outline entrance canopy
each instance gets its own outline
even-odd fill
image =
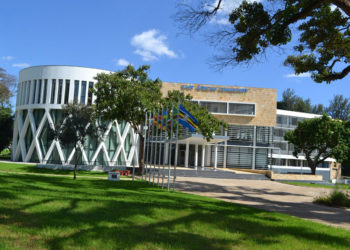
[[[180,138],[178,139],[178,143],[183,144],[197,144],[204,145],[211,144],[215,144],[227,141],[230,138],[227,136],[213,136],[213,137],[209,142],[200,134],[190,134],[192,135],[187,135],[182,138]]]

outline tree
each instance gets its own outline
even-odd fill
[[[92,107],[80,104],[72,103],[63,106],[62,113],[64,118],[55,125],[53,130],[50,126],[49,138],[54,139],[58,141],[66,147],[73,145],[75,151],[74,158],[74,180],[76,179],[77,167],[79,159],[79,148],[84,146],[85,141],[87,138],[87,136],[100,136],[102,133],[103,126],[96,124]]]
[[[339,119],[345,121],[350,120],[350,100],[342,95],[335,95],[332,100],[331,100],[328,108],[327,109],[327,113],[334,119]]]
[[[288,131],[285,135],[285,140],[295,145],[293,154],[296,158],[300,153],[304,154],[312,173],[315,174],[317,165],[324,162],[328,158],[333,158],[342,163],[350,152],[350,126],[339,120],[332,120],[328,115],[324,114],[322,117],[310,119],[299,122],[297,128],[292,131]]]
[[[307,99],[303,99],[303,98],[296,95],[294,90],[293,90],[289,88],[283,92],[282,97],[282,101],[277,102],[277,108],[280,109],[294,111],[303,112],[307,113],[322,114],[325,110],[325,109],[322,104],[314,105],[311,104],[311,100],[309,98]]]
[[[267,48],[281,47],[295,41],[293,34],[298,37],[298,42],[294,49],[294,54],[287,57],[284,64],[293,68],[296,74],[310,72],[314,81],[328,83],[343,78],[350,73],[350,18],[350,1],[346,0],[281,0],[279,1],[242,1],[240,5],[232,5],[231,11],[226,20],[230,24],[215,32],[210,32],[209,39],[213,45],[218,47],[222,54],[215,57],[216,64],[221,68],[231,65],[250,62],[266,52]],[[234,0],[216,0],[213,5],[211,1],[205,0],[197,8],[186,3],[179,4],[175,19],[179,23],[182,30],[187,29],[191,34],[197,31],[220,14],[227,3],[234,3]],[[331,5],[337,7],[332,10]]]
[[[15,95],[16,85],[17,84],[16,79],[13,75],[7,73],[5,72],[7,71],[2,68],[0,68],[0,108],[8,107],[10,103],[10,98]]]
[[[225,128],[228,126],[225,122],[218,120],[215,116],[208,112],[206,108],[199,105],[191,101],[194,98],[189,94],[185,94],[177,90],[172,90],[174,91],[169,91],[166,97],[162,99],[162,104],[169,107],[173,105],[173,106],[177,106],[180,102],[198,121],[198,131],[205,137],[207,141],[210,141],[215,133],[219,132],[221,128]]]
[[[95,107],[98,116],[104,121],[110,121],[115,120],[128,122],[134,130],[139,135],[140,143],[140,149],[143,149],[145,140],[144,136],[143,125],[145,122],[145,112],[156,110],[160,106],[161,94],[160,90],[161,86],[161,82],[159,79],[153,80],[148,77],[148,71],[150,67],[146,65],[141,66],[137,69],[130,65],[123,70],[107,74],[103,73],[98,74],[95,78],[97,82],[93,91],[96,96]],[[144,156],[143,155],[143,150],[140,150],[139,155],[139,174],[142,172]]]
[[[8,147],[10,144],[12,139],[13,129],[13,117],[11,113],[11,108],[7,107],[0,107],[0,152],[4,149]]]

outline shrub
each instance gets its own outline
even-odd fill
[[[331,206],[337,206],[346,207],[350,207],[350,196],[349,192],[344,192],[337,189],[334,190],[329,194],[322,196],[317,197],[314,201],[314,203]]]

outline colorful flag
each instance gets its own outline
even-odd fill
[[[188,128],[190,132],[195,132],[196,129],[198,125],[198,121],[194,118],[192,114],[187,111],[183,106],[181,103],[179,107],[179,112],[178,121],[182,126]]]

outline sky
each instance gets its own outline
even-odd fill
[[[29,66],[44,65],[73,65],[97,68],[109,70],[120,70],[130,63],[136,67],[145,64],[151,65],[150,76],[154,78],[158,77],[163,81],[172,82],[210,84],[251,87],[276,88],[280,100],[283,91],[288,88],[294,89],[297,95],[310,99],[313,104],[322,104],[327,105],[334,95],[340,94],[350,98],[350,76],[330,84],[321,84],[313,82],[307,74],[295,76],[291,68],[283,66],[283,62],[291,48],[275,51],[269,51],[262,62],[235,67],[228,67],[219,73],[208,64],[215,52],[214,48],[210,47],[201,34],[196,34],[192,37],[182,34],[173,17],[176,13],[176,6],[177,0],[130,0],[126,1],[114,0],[0,0],[1,13],[0,18],[0,67],[17,76],[21,69]],[[223,25],[228,25],[224,17],[232,5],[226,0],[226,7],[220,12],[218,17],[208,24],[209,29],[216,29]]]

